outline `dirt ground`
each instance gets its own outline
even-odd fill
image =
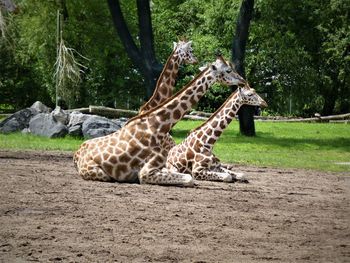
[[[210,182],[200,182],[196,188],[165,187],[152,185],[105,183],[85,181],[78,177],[72,162],[72,153],[52,152],[26,152],[0,151],[0,262],[27,262],[31,261],[50,262],[250,262],[350,262],[350,174],[336,174],[294,169],[274,169],[263,167],[234,166],[236,170],[245,172],[250,180],[249,184],[233,184]]]

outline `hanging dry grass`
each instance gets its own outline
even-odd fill
[[[6,24],[4,16],[2,12],[2,10],[0,6],[0,33],[2,38],[6,38]]]
[[[83,59],[88,60],[88,59],[80,54],[72,48],[67,47],[64,43],[63,39],[61,39],[59,45],[57,53],[57,58],[55,64],[55,71],[54,75],[56,79],[57,90],[61,96],[64,100],[68,101],[75,97],[76,97],[77,93],[75,88],[81,80],[81,75],[87,67],[77,61],[74,54],[76,54]]]

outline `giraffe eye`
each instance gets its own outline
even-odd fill
[[[231,73],[232,71],[232,69],[230,69],[226,70],[227,73]]]

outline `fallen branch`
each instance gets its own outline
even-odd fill
[[[133,110],[117,109],[107,107],[99,106],[89,106],[89,113],[98,115],[102,115],[108,117],[118,118],[122,117],[126,117],[128,118],[136,116],[138,113],[138,112]]]
[[[91,105],[87,108],[79,108],[67,110],[69,112],[74,112],[72,111],[80,112],[85,114],[89,114],[100,115],[106,117],[115,118],[126,117],[128,118],[136,116],[138,112],[133,110],[117,109],[101,106],[95,106]]]
[[[139,111],[122,109],[117,109],[101,106],[95,106],[91,105],[87,108],[81,108],[68,110],[68,112],[79,111],[77,112],[100,115],[105,117],[118,118],[123,117],[130,118],[136,116]],[[343,120],[350,119],[350,113],[345,114],[326,116],[322,116],[310,118],[290,118],[267,116],[254,116],[255,120],[265,121],[280,122],[318,122],[334,120]],[[201,112],[194,111],[184,116],[183,119],[188,120],[196,120],[205,121],[213,114],[209,113]]]
[[[350,113],[346,113],[348,114],[333,115],[327,116],[321,116],[309,118],[301,118],[283,119],[279,119],[271,120],[271,119],[268,121],[277,122],[318,122],[334,120],[340,120],[349,119],[350,117]]]
[[[120,109],[116,109],[108,107],[100,106],[95,106],[91,105],[87,108],[80,108],[67,110],[68,112],[72,112],[75,111],[83,113],[88,114],[100,115],[105,117],[116,118],[124,117],[129,118],[136,116],[138,113],[138,111],[132,110]],[[198,116],[190,115],[185,115],[183,119],[194,120],[207,120],[207,117]]]

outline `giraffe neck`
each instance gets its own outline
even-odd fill
[[[214,113],[212,115],[209,119],[200,126],[193,131],[193,136],[200,140],[205,146],[212,148],[216,141],[218,140],[222,133],[231,122],[236,115],[238,111],[242,104],[241,104],[237,91],[231,95],[219,109]]]
[[[194,104],[196,104],[199,100],[216,80],[216,79],[210,70],[208,68],[204,70],[194,79],[177,93],[163,102],[162,104],[143,114],[137,116],[129,120],[128,124],[132,122],[148,122],[149,126],[157,128],[156,134],[160,136],[166,135],[175,124],[184,116],[186,112],[190,110]]]
[[[182,59],[175,49],[169,57],[159,77],[153,94],[151,98],[142,106],[140,110],[140,114],[144,113],[159,105],[165,100],[173,95],[173,89],[175,85],[175,81],[178,73],[180,64],[182,63]]]

